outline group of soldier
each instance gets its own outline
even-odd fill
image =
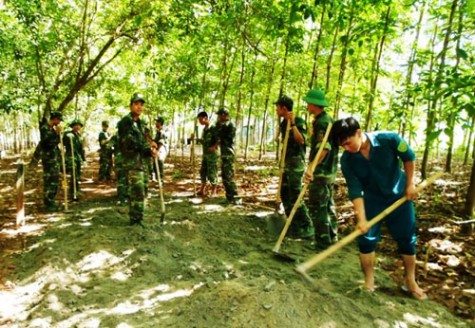
[[[387,132],[363,132],[355,118],[341,119],[335,122],[326,110],[329,105],[322,90],[310,90],[304,99],[309,114],[313,115],[310,145],[309,164],[305,163],[307,131],[305,121],[293,113],[293,100],[284,94],[275,102],[277,115],[281,118],[280,133],[284,145],[282,153],[283,168],[280,195],[286,215],[290,215],[294,205],[298,207],[288,235],[295,238],[314,239],[310,245],[315,250],[325,249],[338,240],[337,224],[333,194],[337,168],[339,146],[345,150],[341,158],[341,168],[346,181],[357,220],[357,228],[363,233],[358,239],[361,267],[366,278],[363,287],[372,292],[375,288],[374,268],[376,243],[381,239],[381,221],[369,228],[367,221],[403,195],[410,200],[385,219],[390,233],[397,243],[405,268],[405,289],[416,299],[428,298],[415,281],[416,246],[415,212],[412,200],[417,196],[414,181],[415,153],[397,133]],[[143,226],[144,204],[148,181],[146,168],[151,159],[159,159],[160,148],[165,144],[161,129],[164,123],[163,119],[156,119],[157,135],[153,140],[147,132],[145,123],[140,117],[144,110],[145,99],[140,93],[134,93],[130,101],[130,113],[118,121],[116,140],[107,133],[108,123],[103,121],[103,130],[98,138],[101,146],[99,179],[110,180],[112,167],[111,148],[115,148],[115,160],[119,199],[128,200],[130,224]],[[222,177],[228,203],[240,204],[234,176],[235,153],[234,148],[235,128],[229,120],[228,109],[219,108],[217,124],[211,126],[207,112],[200,112],[196,118],[203,127],[202,137],[196,139],[203,147],[202,163],[200,171],[201,185],[198,195],[207,196],[207,182],[211,183],[211,197],[217,192],[218,148],[220,148]],[[59,178],[59,153],[58,144],[65,138],[66,164],[67,171],[76,178],[70,186],[70,197],[76,200],[79,194],[78,180],[81,174],[81,162],[86,158],[78,135],[83,123],[74,120],[70,125],[71,131],[66,131],[61,139],[61,113],[53,112],[48,123],[41,126],[41,143],[44,174],[44,204],[48,210],[58,210],[55,201]],[[307,203],[295,204],[302,188],[302,180],[310,186]],[[163,162],[155,168],[158,179],[163,179]],[[332,126],[329,140],[324,140],[330,125]],[[322,155],[316,159],[317,152]],[[315,160],[316,166],[310,165]],[[400,162],[404,165],[401,171]]]

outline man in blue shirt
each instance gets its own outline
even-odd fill
[[[364,287],[371,291],[375,289],[374,274],[375,252],[376,245],[381,237],[381,221],[369,229],[367,225],[369,218],[373,218],[404,195],[411,201],[406,202],[386,217],[385,221],[393,239],[397,242],[399,252],[402,256],[405,272],[405,289],[409,291],[414,298],[422,300],[428,297],[418,285],[415,278],[416,258],[416,235],[415,214],[412,200],[416,198],[416,191],[413,179],[415,167],[415,154],[409,146],[398,134],[391,132],[381,132],[365,133],[361,130],[358,122],[354,118],[340,119],[333,125],[331,137],[333,143],[344,148],[344,152],[341,158],[341,168],[347,182],[349,197],[353,204],[357,221],[357,228],[364,234],[358,238],[361,267],[365,276]],[[403,172],[400,167],[400,159],[403,163]]]

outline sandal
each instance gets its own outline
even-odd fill
[[[409,289],[406,285],[402,285],[400,289],[409,295],[413,298],[420,301],[427,300],[428,298],[427,294],[421,289],[420,291],[412,290],[414,291],[409,290]]]

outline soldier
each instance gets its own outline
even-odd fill
[[[144,109],[145,101],[143,95],[139,93],[134,93],[130,101],[130,113],[122,118],[118,124],[118,146],[122,155],[122,166],[127,178],[127,182],[129,187],[129,216],[131,225],[137,224],[143,226],[144,205],[145,195],[144,174],[145,160],[151,156],[156,156],[156,151],[148,142],[145,135],[145,123],[139,118]]]
[[[222,181],[225,188],[226,197],[227,203],[238,204],[240,203],[240,199],[234,199],[237,194],[237,187],[234,178],[234,164],[235,160],[234,141],[236,130],[233,124],[229,120],[229,111],[224,108],[220,108],[217,113],[218,115],[218,121],[216,125],[218,134],[221,156],[221,165]]]
[[[283,140],[284,140],[288,123],[291,127],[286,150],[284,171],[282,176],[281,197],[284,207],[286,215],[289,216],[302,188],[302,179],[305,169],[305,156],[306,148],[305,141],[306,131],[305,122],[302,118],[294,116],[293,109],[293,101],[290,97],[283,95],[275,102],[277,115],[283,119],[280,125],[280,132]],[[307,208],[303,202],[296,211],[295,216],[289,229],[289,236],[296,238],[309,238],[313,236],[314,232],[312,223],[309,217]]]
[[[309,183],[308,206],[309,214],[313,221],[315,232],[315,245],[317,249],[324,249],[337,240],[337,220],[333,195],[335,178],[336,178],[338,155],[338,146],[327,142],[324,146],[319,162],[313,173],[308,170],[305,174],[305,180]],[[311,139],[311,147],[309,161],[313,161],[317,153],[329,124],[333,124],[333,119],[325,110],[329,105],[325,98],[325,94],[319,90],[310,90],[304,99],[307,104],[307,109],[310,115],[314,115],[313,126],[313,133]]]
[[[114,137],[108,133],[109,123],[108,121],[102,121],[102,130],[99,134],[99,138],[98,139],[100,147],[100,165],[98,177],[98,181],[111,181],[111,176],[113,165],[113,151],[114,153],[112,138]]]
[[[81,138],[80,132],[83,125],[79,120],[73,120],[69,126],[72,130],[64,132],[63,137],[63,142],[65,150],[66,171],[70,175],[69,194],[71,200],[78,201],[80,194],[79,189],[79,181],[81,177],[81,168],[82,162],[86,160]],[[74,195],[74,191],[76,192]]]
[[[197,140],[203,147],[202,162],[200,170],[201,186],[198,195],[201,196],[206,196],[206,184],[208,179],[212,187],[211,195],[213,198],[216,194],[217,182],[217,166],[218,154],[217,156],[218,139],[216,127],[210,126],[207,112],[201,111],[197,116],[199,123],[204,126],[202,138]],[[193,134],[191,138],[195,138]]]
[[[165,133],[163,128],[165,121],[163,117],[159,117],[155,119],[156,134],[154,140],[158,147],[158,167],[162,183],[163,185],[164,177],[164,161],[168,153],[168,148],[167,137]],[[154,162],[154,168],[155,176],[158,177],[158,172]]]
[[[43,199],[46,212],[47,211],[53,212],[59,210],[55,200],[57,194],[59,183],[60,159],[60,152],[58,146],[60,142],[61,127],[59,125],[62,120],[62,113],[55,111],[50,114],[50,120],[43,123],[40,129],[40,133],[41,139],[40,143],[41,151],[40,150],[43,169]]]

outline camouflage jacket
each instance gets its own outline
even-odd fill
[[[220,150],[222,156],[230,155],[234,155],[234,141],[236,133],[236,130],[234,126],[231,122],[226,123],[228,124],[217,123],[216,126],[218,137],[220,144]]]
[[[218,143],[219,140],[216,126],[210,126],[204,128],[203,131],[201,142],[203,146],[203,155],[208,154],[209,152],[209,148],[214,145]]]
[[[134,121],[131,112],[120,120],[118,124],[118,149],[122,155],[123,164],[126,169],[136,169],[143,170],[144,159],[151,156],[151,149],[145,135],[145,123],[141,120]]]
[[[329,151],[325,157],[316,168],[314,172],[314,176],[319,177],[326,178],[330,179],[330,182],[333,182],[335,178],[337,170],[338,154],[338,146],[331,145],[330,141],[327,141],[323,149]],[[311,137],[311,146],[309,159],[310,163],[316,155],[326,132],[328,125],[333,122],[332,117],[326,112],[324,111],[317,116],[316,116],[313,122],[313,133]]]
[[[42,158],[49,158],[58,160],[60,155],[58,145],[60,142],[60,138],[58,133],[47,123],[46,123],[41,126],[40,131],[40,136],[41,140],[40,142]]]
[[[74,148],[74,157],[75,161],[85,161],[85,153],[83,148],[82,141],[79,135],[70,130],[63,133],[63,143],[65,151],[65,156],[68,158],[72,157],[72,147],[73,146]],[[74,145],[71,146],[71,139],[72,140],[72,144]]]
[[[98,140],[100,147],[100,151],[103,152],[111,152],[113,149],[113,143],[111,138],[108,142],[107,139],[111,137],[110,136],[108,132],[101,131],[99,134]]]
[[[304,158],[305,160],[306,146],[305,142],[301,145],[296,142],[293,136],[293,132],[294,131],[290,130],[286,153],[285,158],[286,162],[290,161],[294,161],[296,159],[301,159],[303,162]],[[299,131],[305,139],[306,137],[306,125],[305,120],[299,117],[295,117],[295,123]],[[280,125],[280,129],[282,144],[285,139],[286,130],[288,121],[285,118]]]

